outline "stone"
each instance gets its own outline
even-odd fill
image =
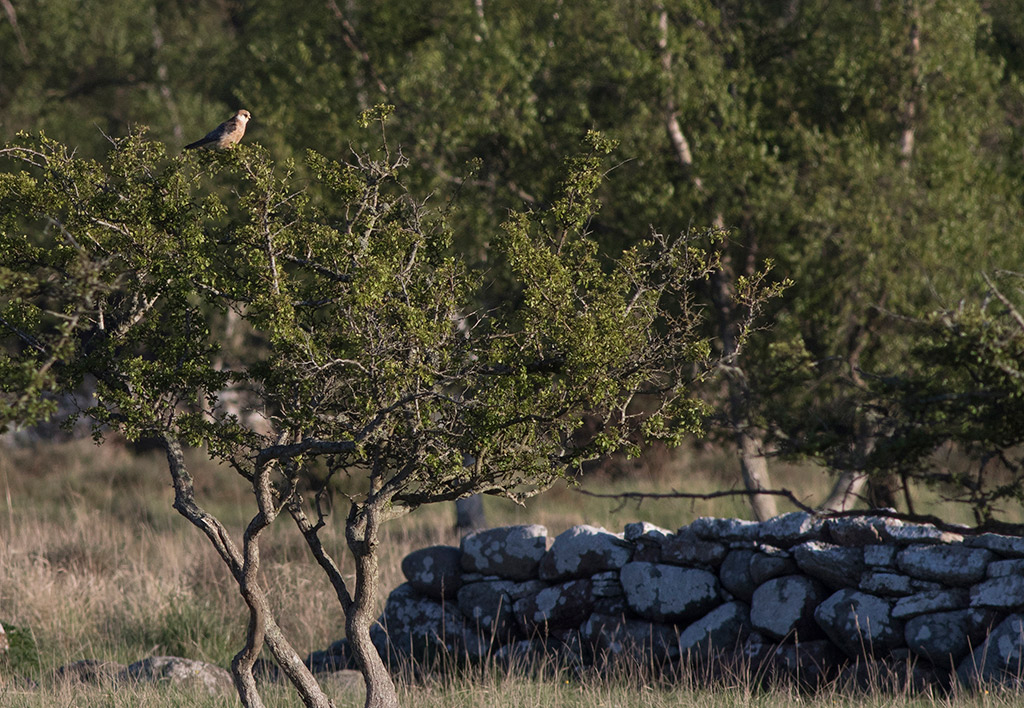
[[[427,661],[439,654],[457,656],[467,651],[472,651],[475,637],[471,637],[463,617],[454,602],[446,604],[421,595],[408,583],[404,583],[391,592],[385,604],[384,612],[378,620],[375,641],[379,651],[386,657],[412,658],[421,661]]]
[[[330,644],[327,649],[310,653],[304,662],[314,673],[326,673],[357,668],[357,663],[348,638],[343,638]],[[265,671],[277,676],[279,668],[275,662],[270,662]]]
[[[671,624],[658,623],[612,615],[594,613],[585,621],[580,630],[580,637],[588,646],[600,665],[613,657],[629,656],[645,664],[652,659],[658,662],[677,657],[679,653],[676,628]]]
[[[906,622],[904,633],[907,646],[912,652],[934,664],[952,668],[974,647],[979,645],[996,618],[995,612],[976,609],[967,609],[921,615],[916,616]]]
[[[901,597],[913,594],[914,590],[911,577],[897,573],[887,572],[866,571],[861,576],[858,589],[871,594],[888,597]]]
[[[587,580],[574,580],[562,584],[546,588],[535,594],[525,596],[514,603],[513,610],[521,631],[526,636],[532,636],[536,631],[545,634],[549,631],[571,627],[577,627],[592,613],[594,604],[591,581]]]
[[[895,520],[877,516],[847,516],[826,520],[825,525],[829,536],[834,543],[843,546],[861,546],[882,544],[891,539],[889,527]]]
[[[892,616],[893,603],[885,599],[847,588],[836,592],[819,605],[814,615],[818,624],[835,645],[850,657],[866,656],[876,659],[883,658],[895,648],[904,643],[904,622]]]
[[[624,593],[619,578],[619,573],[614,571],[606,571],[606,572],[595,574],[590,579],[592,583],[592,590],[594,598],[612,598],[623,597]]]
[[[938,690],[943,693],[949,689],[949,671],[943,671],[924,661],[893,656],[880,660],[874,660],[859,658],[845,667],[840,673],[836,682],[838,686],[849,687],[873,695],[905,696],[909,694],[918,694]]]
[[[488,641],[492,639],[503,642],[518,634],[518,627],[513,610],[514,602],[523,597],[541,592],[547,585],[537,580],[520,582],[505,580],[472,583],[462,586],[457,595],[457,605],[470,630]]]
[[[672,535],[670,531],[646,522],[627,524],[624,529],[624,539],[633,544],[635,549],[631,560],[637,561],[660,562],[662,543]]]
[[[758,587],[751,600],[750,621],[752,626],[759,631],[776,639],[780,639],[796,637],[801,640],[814,638],[820,635],[814,619],[815,610],[827,594],[820,582],[799,574],[772,579]]]
[[[767,656],[762,670],[774,678],[785,677],[803,689],[816,690],[835,678],[843,666],[845,658],[832,643],[824,639],[818,639],[789,644],[783,644],[774,648]]]
[[[975,685],[980,681],[1010,682],[1018,681],[1024,667],[1024,614],[1014,614],[1007,617],[991,632],[986,640],[960,663],[957,669],[957,677],[960,682],[969,685]]]
[[[1024,576],[1018,575],[1006,575],[991,578],[972,587],[970,591],[970,606],[975,607],[989,607],[1007,610],[1013,610],[1024,607]]]
[[[893,616],[897,619],[905,619],[922,614],[967,608],[969,603],[969,595],[966,589],[960,588],[951,588],[939,590],[932,590],[918,593],[899,599],[893,609]]]
[[[672,535],[671,531],[662,528],[648,522],[634,522],[625,525],[623,535],[626,541],[634,543],[638,541],[645,540],[660,542]]]
[[[702,539],[687,528],[663,541],[661,548],[661,562],[688,566],[719,567],[729,549],[721,542]]]
[[[193,686],[204,690],[212,696],[221,693],[234,692],[234,685],[231,675],[226,669],[205,662],[175,657],[159,656],[145,659],[129,665],[122,675],[123,679],[138,682],[168,683],[183,686]]]
[[[678,637],[678,649],[681,656],[709,655],[710,653],[736,649],[750,631],[750,608],[745,603],[734,601],[721,605],[688,626]]]
[[[1010,536],[992,533],[986,533],[972,537],[967,537],[964,542],[966,546],[985,549],[1007,558],[1024,558],[1024,538],[1017,536]]]
[[[756,552],[751,549],[738,549],[729,551],[718,570],[719,579],[723,587],[734,596],[748,602],[752,597],[757,585],[753,580],[750,570],[750,561]]]
[[[832,589],[847,587],[857,587],[861,574],[864,570],[863,551],[860,547],[843,547],[821,542],[813,541],[795,546],[792,550],[793,557],[801,571],[819,580]]]
[[[588,577],[597,573],[610,570],[618,570],[629,561],[633,553],[633,545],[617,535],[600,528],[587,525],[580,525],[567,530],[558,536],[540,562],[540,578],[546,580],[562,580]]]
[[[763,543],[784,548],[810,541],[823,541],[827,535],[824,520],[807,512],[797,511],[780,515],[761,523],[757,538]]]
[[[945,544],[960,543],[964,540],[961,534],[940,530],[930,524],[903,524],[899,526],[889,526],[889,533],[891,542],[901,545],[922,544]]]
[[[630,609],[640,617],[657,622],[677,622],[701,617],[720,602],[720,585],[716,576],[706,570],[682,568],[670,565],[641,562],[631,562],[622,567],[620,579]]]
[[[988,563],[994,558],[992,552],[984,549],[960,546],[938,545],[918,545],[908,546],[897,554],[897,564],[900,570],[915,578],[956,586],[968,586],[981,580],[986,577]]]
[[[712,517],[699,517],[686,527],[679,529],[680,533],[685,529],[691,531],[699,537],[710,540],[725,542],[748,542],[753,543],[758,537],[761,523],[744,520]]]
[[[128,667],[120,663],[94,659],[86,659],[69,663],[58,668],[54,674],[55,681],[61,683],[102,685],[114,683],[126,673]]]
[[[403,558],[401,566],[403,574],[409,583],[422,594],[435,599],[454,599],[462,582],[461,573],[461,550],[451,546],[433,546],[414,551]]]
[[[773,578],[795,574],[798,570],[796,563],[788,552],[783,550],[765,546],[760,548],[751,558],[749,568],[750,576],[755,585],[760,585]]]
[[[547,550],[548,541],[546,527],[539,525],[521,525],[495,528],[468,534],[461,541],[463,571],[470,573],[480,573],[484,575],[494,575],[513,580],[535,579],[540,562]]]
[[[994,561],[988,564],[988,577],[991,578],[1018,575],[1024,575],[1024,558],[1018,559],[1010,559]]]
[[[863,552],[865,565],[874,568],[881,568],[892,569],[896,568],[896,555],[899,549],[895,546],[883,545],[870,545],[864,547]]]

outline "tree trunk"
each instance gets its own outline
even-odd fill
[[[175,493],[174,508],[207,536],[237,582],[250,611],[250,631],[253,631],[252,621],[255,616],[263,623],[263,641],[299,694],[306,708],[335,708],[334,703],[324,693],[309,670],[302,661],[277,624],[265,593],[257,583],[244,583],[244,559],[227,530],[219,520],[197,505],[195,500],[194,483],[185,463],[180,443],[170,436],[164,436],[163,440]],[[240,681],[249,690],[247,681]],[[245,699],[240,686],[240,698]],[[236,687],[241,683],[236,678]]]
[[[476,494],[455,501],[456,515],[456,528],[462,535],[487,527],[482,495]]]
[[[395,687],[389,672],[371,639],[370,629],[374,620],[374,600],[377,596],[379,577],[378,555],[379,551],[378,531],[380,522],[379,511],[371,506],[366,506],[361,517],[350,516],[346,525],[346,540],[356,562],[356,576],[352,602],[345,607],[346,619],[346,635],[362,672],[366,689],[365,708],[398,708],[399,704]]]
[[[761,436],[748,423],[748,395],[745,373],[739,368],[736,358],[738,347],[737,324],[735,320],[735,309],[726,271],[728,266],[723,257],[723,269],[712,278],[712,297],[715,302],[724,360],[728,363],[728,411],[729,425],[734,431],[740,462],[742,479],[747,489],[753,491],[772,488]],[[680,167],[699,193],[704,194],[705,188],[701,176],[695,172],[691,148],[679,121],[679,107],[669,87],[663,99],[666,131]],[[658,30],[658,43],[663,71],[670,78],[673,71],[673,59],[668,40],[668,14],[664,7],[659,7]],[[757,520],[765,520],[778,514],[774,495],[750,495],[750,504]],[[724,227],[724,220],[720,212],[714,217],[715,227]]]

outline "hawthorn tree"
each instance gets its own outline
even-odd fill
[[[38,420],[52,411],[53,397],[95,379],[96,404],[80,413],[96,422],[98,437],[113,429],[131,439],[156,437],[165,448],[178,511],[205,534],[229,569],[250,612],[246,644],[232,661],[232,674],[244,706],[262,706],[251,668],[265,645],[308,706],[332,705],[275,621],[260,576],[260,535],[281,517],[290,517],[333,586],[346,618],[346,633],[366,680],[366,706],[397,706],[393,683],[370,639],[382,523],[422,505],[483,492],[521,499],[577,472],[584,461],[660,439],[673,444],[700,429],[707,410],[689,390],[714,364],[693,287],[719,267],[703,233],[668,237],[657,233],[614,258],[603,257],[587,232],[610,141],[591,133],[584,152],[568,160],[561,189],[544,211],[512,213],[491,245],[496,270],[474,271],[451,245],[450,204],[428,205],[410,198],[401,181],[406,159],[381,137],[379,150],[340,162],[310,151],[300,181],[289,164],[275,165],[258,145],[221,153],[169,157],[163,145],[136,134],[116,141],[105,163],[78,158],[70,148],[45,138],[24,138],[0,151],[18,170],[0,176],[0,328],[0,415],[4,423]],[[240,539],[199,503],[182,448],[198,445],[243,477],[253,490],[254,512]],[[303,496],[299,479],[313,468],[353,480],[343,527],[357,573],[351,586],[319,535],[331,520],[320,495]],[[214,323],[230,311],[253,343],[242,360],[221,358]],[[737,282],[737,292],[752,318],[773,289],[761,277]],[[497,307],[481,307],[499,272],[506,297]],[[261,415],[241,415],[226,403],[227,393]],[[366,113],[364,123],[383,126],[386,109]]]

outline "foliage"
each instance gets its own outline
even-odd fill
[[[964,302],[956,310],[940,312],[913,324],[916,331],[915,369],[905,374],[880,379],[874,387],[887,432],[870,461],[873,470],[899,469],[906,475],[942,489],[950,500],[971,505],[978,523],[993,523],[1002,503],[1024,503],[1024,320],[1016,306],[993,284],[988,297],[980,302]],[[935,455],[949,445],[972,462],[966,469],[935,464]]]
[[[700,429],[707,410],[690,389],[713,364],[694,287],[719,267],[715,255],[699,246],[709,235],[652,236],[614,258],[603,256],[588,232],[605,157],[615,145],[591,132],[581,154],[566,161],[566,177],[548,210],[511,214],[491,250],[509,279],[502,304],[481,308],[494,275],[475,269],[453,251],[447,206],[432,209],[409,196],[402,181],[407,159],[384,140],[376,152],[343,164],[310,150],[304,168],[312,183],[301,186],[290,161],[278,168],[259,145],[218,153],[167,157],[163,147],[137,134],[116,141],[105,163],[79,158],[59,142],[26,136],[0,153],[25,168],[0,180],[0,203],[7,205],[1,261],[3,334],[0,422],[20,423],[48,415],[51,397],[72,394],[88,379],[95,382],[96,402],[79,413],[95,421],[97,438],[110,428],[133,440],[151,436],[164,442],[175,491],[175,508],[206,533],[235,578],[251,613],[249,639],[232,664],[244,704],[261,706],[251,668],[264,640],[284,669],[296,663],[258,583],[260,533],[284,511],[291,515],[337,592],[368,687],[367,705],[394,705],[394,692],[368,634],[377,579],[380,523],[422,505],[484,492],[520,499],[576,473],[585,461],[659,440],[674,444]],[[237,550],[221,523],[197,504],[181,443],[202,447],[250,482],[257,507]],[[358,566],[352,591],[318,538],[327,514],[319,491],[309,505],[298,484],[312,466],[360,481],[350,492],[345,537]],[[214,324],[231,312],[258,345],[224,360]],[[778,290],[760,275],[739,285],[753,312]],[[314,682],[300,670],[291,677],[309,705],[328,705]],[[363,123],[384,125],[387,107],[366,113]]]

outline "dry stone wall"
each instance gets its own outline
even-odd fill
[[[401,565],[408,582],[393,590],[373,634],[379,651],[391,661],[443,654],[468,661],[555,657],[583,666],[626,656],[663,667],[714,656],[721,665],[738,660],[763,676],[792,675],[811,682],[844,672],[856,680],[869,666],[877,678],[881,668],[917,685],[1019,680],[1024,652],[1024,538],[991,534],[964,536],[877,516],[824,519],[796,511],[761,523],[703,517],[673,533],[646,523],[628,524],[622,534],[580,525],[551,539],[543,525],[517,526],[484,530],[465,536],[459,548],[440,546],[416,550]],[[344,639],[309,661],[343,669],[347,653]]]

